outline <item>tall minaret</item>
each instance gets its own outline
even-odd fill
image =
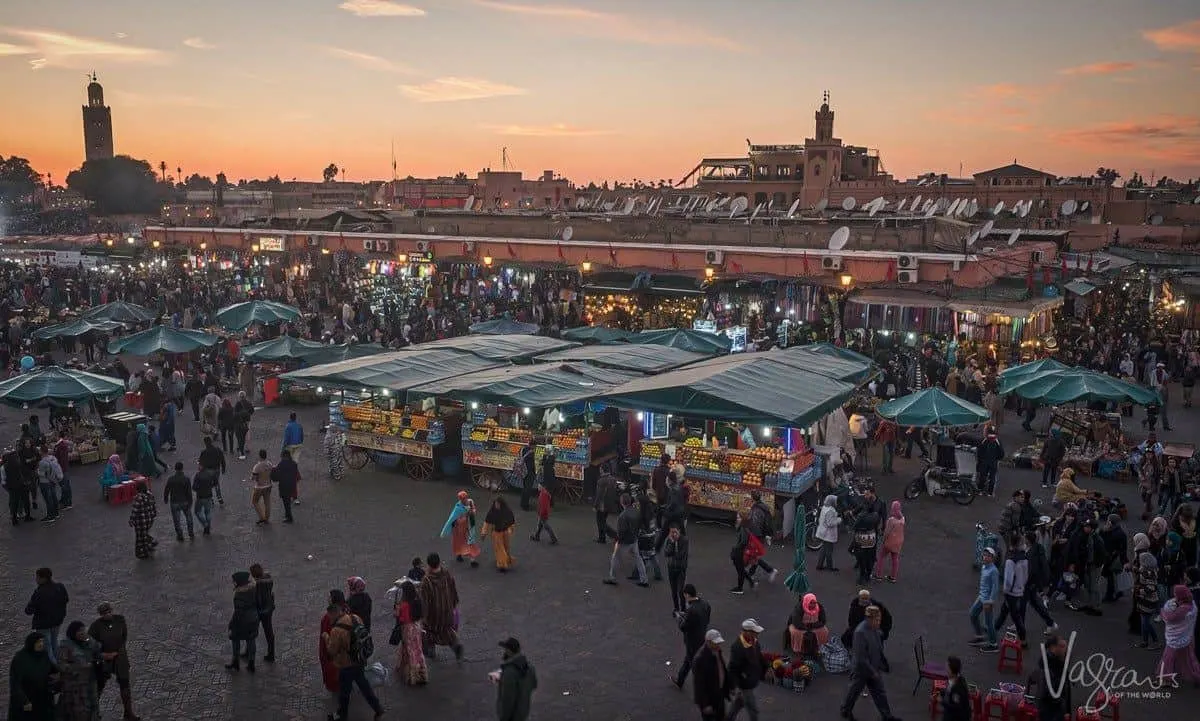
[[[86,160],[108,159],[114,156],[113,134],[112,130],[111,109],[104,104],[103,89],[97,80],[96,73],[92,73],[87,89],[88,104],[82,108]]]
[[[833,141],[834,112],[830,108],[829,102],[830,98],[829,92],[825,91],[822,98],[823,102],[819,109],[815,114],[815,139],[820,143],[829,143]]]

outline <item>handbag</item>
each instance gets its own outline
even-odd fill
[[[1133,587],[1133,577],[1131,572],[1123,570],[1115,574],[1114,581],[1116,592],[1126,593],[1131,591]]]
[[[393,646],[399,646],[402,641],[402,624],[397,620],[389,637],[389,644]]]

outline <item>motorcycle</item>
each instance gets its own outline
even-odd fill
[[[935,466],[931,461],[925,460],[925,467],[920,475],[909,483],[904,490],[904,498],[911,501],[917,499],[923,492],[936,496],[948,496],[958,504],[964,506],[969,505],[974,501],[978,491],[975,486],[973,473],[964,473]]]

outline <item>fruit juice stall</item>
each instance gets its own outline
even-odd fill
[[[534,438],[533,430],[501,425],[497,417],[490,417],[488,411],[477,411],[472,412],[471,417],[461,427],[462,450],[462,462],[468,468],[473,484],[481,488],[495,490],[503,487],[505,475],[514,471],[524,449]],[[520,414],[512,409],[493,408],[490,413],[503,418],[518,419]]]
[[[415,480],[427,480],[434,474],[436,451],[447,439],[447,425],[453,426],[461,423],[461,416],[442,416],[436,407],[413,407],[394,404],[389,394],[356,399],[345,395],[338,406],[342,422],[346,430],[346,447],[352,451],[347,456],[349,465],[353,468],[364,467],[372,452],[395,455],[404,473]],[[365,452],[360,454],[353,453],[354,448]]]

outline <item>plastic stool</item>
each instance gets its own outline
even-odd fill
[[[942,694],[948,686],[947,682],[942,680],[935,680],[930,692],[929,707],[930,717],[931,721],[936,721],[942,713]]]
[[[1120,716],[1121,694],[1108,695],[1101,691],[1097,693],[1096,700],[1100,717],[1104,721],[1120,721]]]
[[[108,492],[108,501],[110,505],[121,505],[131,502],[136,491],[135,490],[134,484],[126,482],[109,487]]]
[[[972,712],[972,717],[973,721],[983,721],[983,698],[981,693],[975,684],[968,684],[969,696]]]
[[[1008,633],[1001,640],[999,645],[998,672],[1011,671],[1019,675],[1023,672],[1023,649],[1020,641],[1016,635]]]
[[[1040,713],[1037,706],[1035,697],[1026,695],[1019,703],[1017,711],[1017,721],[1039,721]]]
[[[988,693],[987,697],[983,700],[983,715],[984,721],[1010,721],[1010,701],[1006,696],[997,691],[993,691]]]
[[[1075,721],[1101,721],[1101,714],[1098,709],[1087,706],[1083,706],[1076,709]]]

